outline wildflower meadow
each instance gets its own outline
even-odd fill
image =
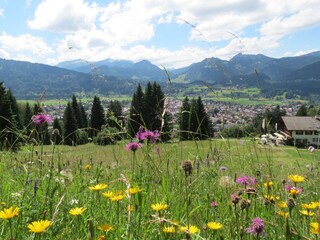
[[[315,239],[320,239],[320,206],[319,187],[320,155],[318,150],[296,149],[292,147],[282,147],[262,146],[251,140],[217,139],[202,141],[173,141],[169,143],[160,143],[159,138],[160,134],[141,128],[133,141],[123,140],[114,145],[100,146],[89,144],[75,147],[58,145],[38,146],[27,144],[17,152],[0,152],[0,239],[160,239]]]

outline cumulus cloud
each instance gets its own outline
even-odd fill
[[[227,59],[240,52],[253,54],[258,53],[266,53],[279,47],[282,39],[291,34],[304,29],[320,26],[320,7],[319,0],[284,0],[280,1],[260,0],[226,0],[222,1],[194,0],[136,0],[114,1],[107,4],[102,4],[97,0],[95,4],[85,0],[66,0],[62,1],[50,0],[44,0],[37,6],[33,18],[27,22],[30,28],[40,30],[57,32],[61,34],[52,47],[47,46],[42,39],[37,38],[36,44],[42,49],[40,57],[46,57],[48,63],[79,58],[94,61],[107,58],[137,60],[147,59],[158,65],[164,65],[168,67],[182,67],[211,56]],[[170,50],[162,43],[161,47],[152,44],[153,37],[157,37],[157,24],[177,24],[190,26],[189,37],[182,46]],[[35,49],[32,43],[30,51],[39,56],[39,48]],[[52,49],[55,49],[56,58],[53,57]],[[6,47],[1,50],[11,53]],[[17,40],[23,37],[19,36],[13,39]],[[148,42],[148,47],[143,45]],[[195,46],[200,43],[199,47]]]
[[[1,9],[0,7],[0,17],[3,16],[4,10],[5,9]]]
[[[97,8],[95,4],[91,5],[87,4],[82,0],[66,0],[57,2],[56,0],[47,0],[40,3],[37,8],[34,15],[34,19],[28,21],[28,26],[33,29],[53,31],[54,32],[74,32],[78,30],[84,29],[89,30],[95,28],[95,21],[97,13]]]
[[[21,35],[15,37],[15,36],[8,35],[7,33],[3,32],[0,36],[0,43],[2,52],[6,53],[7,56],[15,59],[22,60],[20,57],[23,56],[24,61],[27,57],[25,56],[31,56],[33,57],[40,58],[44,58],[50,54],[54,52],[53,51],[41,38],[33,36],[29,34],[25,34]],[[29,57],[28,58],[28,59],[32,59],[33,58]]]

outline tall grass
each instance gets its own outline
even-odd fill
[[[8,152],[0,152],[0,212],[13,206],[20,209],[19,214],[8,220],[0,219],[0,239],[99,239],[174,239],[252,239],[256,238],[277,239],[317,239],[317,235],[311,232],[310,223],[319,221],[319,206],[309,210],[311,216],[301,215],[302,204],[320,201],[319,194],[319,151],[312,153],[302,149],[297,152],[294,148],[262,146],[248,140],[226,140],[191,141],[168,143],[145,144],[135,152],[125,151],[125,141],[112,146],[98,146],[91,144],[76,147],[60,146],[26,146],[16,153]],[[306,177],[303,182],[295,183],[304,190],[293,197],[285,188],[286,184],[294,185],[288,178],[288,174],[296,174]],[[39,220],[49,220],[51,224],[43,233],[31,233],[26,225]],[[264,234],[252,235],[245,230],[250,228],[253,219],[259,217],[264,221]],[[257,183],[245,186],[234,181],[243,176],[253,177]],[[289,213],[289,207],[281,208],[277,205],[282,201],[295,203],[287,217],[280,217],[281,213]],[[221,229],[213,230],[207,226],[207,222],[217,222],[223,225]],[[86,208],[80,215],[73,215],[68,212],[75,207]],[[168,208],[158,211],[152,209],[151,204],[167,204]],[[108,184],[105,189],[91,191],[88,187],[99,184]],[[183,165],[186,160],[190,161],[192,169],[187,173]],[[238,203],[232,202],[231,194],[238,197]],[[171,230],[167,233],[162,230],[166,227]],[[131,168],[135,160],[135,171]],[[274,183],[265,187],[266,182]],[[129,189],[135,193],[129,195]]]

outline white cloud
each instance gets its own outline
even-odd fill
[[[10,45],[3,34],[0,38],[0,43],[4,40],[6,48],[2,47],[2,51],[12,54],[14,48],[23,55],[27,51],[50,63],[79,58],[94,61],[107,58],[120,59],[127,59],[135,61],[147,59],[156,64],[168,67],[182,67],[211,56],[227,59],[240,52],[253,54],[258,53],[266,53],[280,46],[280,42],[285,36],[304,29],[320,26],[320,7],[319,0],[284,0],[280,1],[260,0],[229,0],[219,1],[197,0],[137,0],[115,1],[105,5],[84,0],[66,0],[62,1],[50,0],[43,0],[37,7],[33,17],[28,23],[30,28],[39,30],[60,32],[54,45],[50,47],[41,39],[34,37],[33,41],[42,49],[31,44],[32,35],[21,35],[17,37],[12,37],[18,46]],[[181,46],[172,51],[164,47],[159,48],[155,45],[151,47],[142,46],[145,42],[152,46],[152,40],[156,36],[157,24],[186,24],[182,19],[190,23],[189,39]],[[195,47],[199,42],[208,41],[207,46]],[[28,49],[19,39],[28,41]],[[250,30],[250,37],[246,36]],[[217,44],[220,48],[213,48]],[[177,33],[173,32],[172,37]],[[54,54],[58,54],[55,59]],[[9,52],[9,44],[11,48]]]
[[[0,8],[0,17],[2,17],[4,12],[4,11],[5,10]]]
[[[47,0],[41,2],[38,6],[35,12],[34,19],[29,21],[28,22],[28,26],[33,29],[53,31],[54,32],[74,32],[78,30],[83,29],[89,30],[95,28],[95,20],[97,13],[97,8],[95,4],[89,5],[82,0],[67,0],[61,1],[51,0]]]
[[[15,59],[20,59],[19,56],[24,56],[25,59],[27,55],[32,56],[36,58],[44,58],[50,54],[54,52],[53,51],[41,38],[37,37],[27,34],[20,35],[16,37],[7,34],[7,33],[3,32],[0,36],[0,42],[1,48],[0,50],[4,51],[8,54]],[[32,59],[31,56],[30,59]]]
[[[319,49],[307,49],[309,50],[304,50],[296,52],[297,53],[290,54],[290,56],[299,56],[303,55],[317,51],[319,51]]]
[[[9,59],[10,58],[10,54],[6,51],[4,49],[0,49],[0,58]]]

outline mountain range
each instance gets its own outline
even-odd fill
[[[124,60],[107,59],[102,61],[92,62],[78,59],[70,61],[62,62],[55,66],[19,61],[0,59],[0,81],[3,81],[6,87],[10,88],[18,99],[35,99],[42,93],[48,98],[69,98],[73,94],[79,92],[109,94],[131,94],[138,82],[142,84],[148,81],[156,81],[161,84],[166,84],[168,79],[174,88],[180,88],[184,85],[203,84],[214,86],[233,86],[256,87],[267,89],[284,89],[296,91],[303,95],[314,94],[320,94],[320,51],[294,57],[273,58],[260,54],[255,55],[243,54],[238,54],[228,61],[212,57],[182,68],[168,70],[159,67],[146,60],[135,62]]]

